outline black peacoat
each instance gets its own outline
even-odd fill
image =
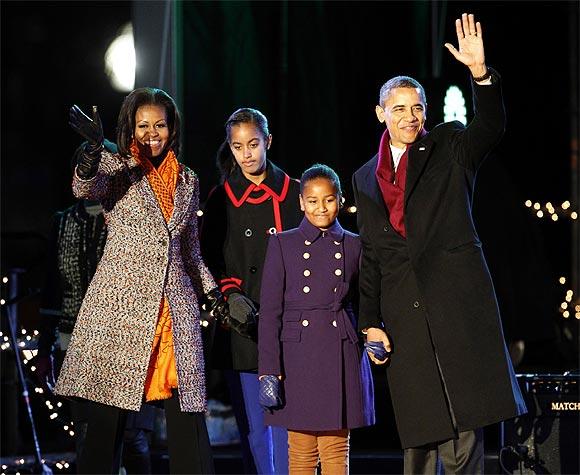
[[[406,240],[392,229],[387,210],[375,176],[378,157],[374,157],[354,174],[353,185],[358,214],[357,219],[363,247],[360,278],[360,306],[359,329],[380,326],[381,320],[392,341],[394,350],[387,374],[399,435],[404,448],[454,438],[457,431],[470,430],[523,414],[526,410],[505,346],[498,307],[492,282],[472,218],[471,207],[477,169],[503,135],[505,119],[499,76],[494,70],[491,86],[473,83],[475,117],[467,127],[458,122],[440,124],[409,148],[404,215]]]
[[[214,188],[207,199],[202,222],[200,240],[203,259],[226,295],[230,292],[239,290],[254,301],[255,306],[259,308],[260,290],[263,268],[269,236],[278,230],[287,230],[298,226],[303,216],[299,206],[299,182],[289,177],[279,168],[268,160],[267,165],[267,176],[262,185],[282,200],[276,204],[271,196],[266,198],[263,189],[251,191],[252,183],[236,167],[225,183]],[[257,341],[243,337],[234,332],[217,327],[209,360],[210,365],[217,368],[226,368],[243,371],[253,371],[258,369],[257,348]]]

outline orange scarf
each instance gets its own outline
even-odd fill
[[[177,373],[173,345],[172,323],[169,306],[166,298],[163,296],[160,303],[160,309],[152,349],[145,385],[145,397],[147,401],[167,399],[172,396],[172,388],[178,388]],[[130,148],[132,155],[143,168],[161,209],[166,222],[169,222],[173,212],[175,191],[180,168],[173,150],[169,151],[157,170],[144,155],[140,154],[137,146],[134,141]]]

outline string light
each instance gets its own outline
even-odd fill
[[[580,300],[574,298],[574,291],[571,289],[567,289],[565,292],[565,296],[558,310],[561,314],[563,318],[568,319],[572,312],[572,308],[574,308],[574,315],[576,319],[580,319]],[[567,279],[562,275],[557,281],[562,285],[566,284]]]
[[[552,221],[556,222],[563,217],[568,217],[574,221],[579,217],[577,211],[573,211],[571,203],[567,200],[562,203],[558,209],[549,201],[543,205],[539,202],[533,202],[527,199],[524,203],[525,207],[532,209],[535,214],[538,218],[542,218],[546,214],[545,211],[550,215]]]

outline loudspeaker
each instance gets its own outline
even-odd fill
[[[562,375],[546,374],[518,374],[517,378],[529,412],[525,415],[502,423],[499,460],[501,467],[506,473],[539,474],[580,474],[579,447],[580,403],[578,395],[579,373]]]

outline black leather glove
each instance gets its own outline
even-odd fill
[[[78,106],[74,105],[70,108],[69,115],[69,125],[78,133],[86,139],[87,143],[84,148],[77,166],[77,173],[81,179],[89,179],[95,176],[97,172],[104,141],[103,129],[97,109],[97,106],[93,106],[93,119],[86,116]]]
[[[373,341],[375,342],[364,342],[364,346],[367,352],[371,353],[375,358],[381,361],[387,358],[391,354],[385,348],[383,342]]]
[[[269,410],[283,406],[283,398],[281,381],[276,375],[266,375],[259,378],[259,403],[264,409]]]
[[[222,323],[227,320],[229,320],[229,313],[228,306],[221,292],[218,287],[215,287],[206,294],[205,297],[207,301],[207,305],[206,310],[208,310],[211,317],[215,318],[218,322]]]
[[[236,321],[232,326],[236,325],[239,331],[249,335],[252,333],[255,328],[257,321],[257,311],[252,300],[241,293],[237,292],[233,292],[228,295],[228,305],[231,318]]]

